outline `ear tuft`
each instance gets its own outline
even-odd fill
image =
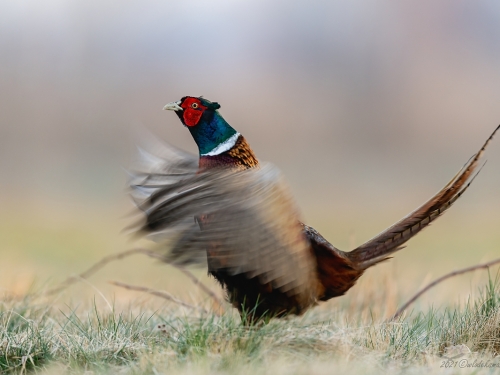
[[[216,102],[212,102],[207,99],[206,99],[201,96],[197,98],[202,102],[200,103],[208,108],[208,109],[215,110],[219,109],[221,106]]]

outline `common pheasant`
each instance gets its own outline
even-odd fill
[[[168,249],[169,261],[179,264],[207,263],[209,272],[225,290],[229,301],[240,313],[248,324],[264,317],[280,317],[290,314],[300,314],[318,303],[342,295],[353,286],[366,269],[387,259],[393,253],[403,248],[402,245],[441,215],[465,192],[475,177],[480,157],[500,126],[495,130],[480,149],[445,187],[420,207],[370,240],[350,252],[344,252],[334,247],[313,228],[302,223],[296,205],[284,179],[276,166],[258,161],[245,138],[227,123],[218,111],[220,105],[204,98],[187,96],[178,101],[167,104],[163,109],[175,111],[183,125],[187,127],[199,148],[199,157],[165,145],[156,157],[146,152],[146,167],[132,184],[134,200],[145,215],[140,231],[158,236]]]

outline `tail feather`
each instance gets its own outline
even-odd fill
[[[360,269],[365,269],[388,258],[389,255],[401,249],[403,244],[426,227],[445,212],[465,192],[479,172],[482,167],[478,170],[479,160],[495,134],[500,128],[500,124],[493,132],[481,148],[461,169],[444,188],[420,207],[396,223],[362,245],[350,252],[346,253],[350,260]]]

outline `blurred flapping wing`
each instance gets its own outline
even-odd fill
[[[168,241],[168,258],[178,264],[207,263],[210,271],[223,270],[233,275],[242,274],[249,278],[258,277],[260,284],[267,284],[288,294],[304,296],[311,290],[310,285],[315,279],[315,265],[299,220],[299,214],[292,196],[279,170],[271,164],[261,164],[260,168],[238,171],[227,169],[196,170],[192,163],[175,153],[163,159],[163,167],[151,169],[139,176],[132,185],[138,207],[145,213],[146,219],[140,230],[146,233],[162,234]]]

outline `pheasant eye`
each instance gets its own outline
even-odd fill
[[[198,108],[198,104],[197,103],[193,103],[192,102],[191,107],[194,109]]]

